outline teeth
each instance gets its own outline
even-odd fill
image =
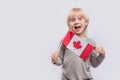
[[[80,26],[74,26],[77,27],[82,27]]]

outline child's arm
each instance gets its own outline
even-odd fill
[[[90,61],[92,66],[95,68],[99,66],[104,59],[105,57],[105,52],[103,48],[99,46],[95,46],[95,48],[93,52],[90,57]],[[97,54],[98,52],[98,56]]]
[[[56,50],[52,55],[52,63],[59,66],[63,64],[63,60],[65,48],[63,44],[62,46],[61,44],[60,49],[58,52]]]
[[[56,52],[55,50],[52,54],[51,59],[52,59],[52,63],[55,64],[57,60],[58,54],[57,50]]]

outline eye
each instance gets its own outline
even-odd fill
[[[82,20],[82,17],[80,16],[78,16],[78,20]]]
[[[83,20],[80,18],[78,18],[78,20]]]
[[[74,22],[75,20],[75,18],[71,18],[70,21]]]
[[[86,21],[83,17],[81,20],[82,22],[86,22]]]

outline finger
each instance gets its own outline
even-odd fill
[[[56,60],[57,58],[57,53],[53,53],[52,58],[52,60]]]
[[[52,60],[55,60],[55,54],[52,54],[52,58],[51,56]]]
[[[53,56],[53,60],[55,60],[55,53]]]

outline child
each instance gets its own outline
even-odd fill
[[[67,22],[69,30],[70,31],[72,32],[81,38],[83,38],[89,43],[93,46],[95,47],[93,51],[91,53],[87,59],[88,60],[83,60],[83,59],[77,56],[76,55],[76,54],[69,49],[64,46],[65,45],[61,44],[59,52],[55,51],[56,52],[53,52],[51,59],[52,57],[52,63],[56,65],[62,65],[62,80],[93,80],[92,76],[91,75],[90,68],[91,66],[95,68],[99,66],[104,59],[105,55],[105,53],[104,49],[100,46],[96,46],[95,42],[91,39],[88,36],[87,38],[86,32],[89,21],[89,19],[85,12],[82,9],[78,8],[73,8],[69,13],[67,18]]]

